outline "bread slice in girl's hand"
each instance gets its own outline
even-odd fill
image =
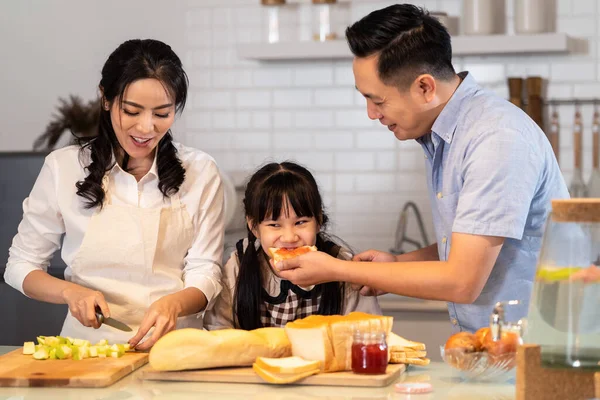
[[[277,248],[273,247],[269,248],[269,252],[272,259],[275,265],[282,260],[294,258],[300,255],[305,254],[312,251],[317,251],[316,246],[302,246],[293,249],[283,248]]]

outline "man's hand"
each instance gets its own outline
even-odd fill
[[[371,249],[364,252],[358,254],[353,257],[353,261],[358,261],[379,262],[396,262],[397,260],[396,256],[392,254],[381,251]]]
[[[154,302],[149,308],[145,315],[135,336],[129,340],[130,347],[142,351],[150,349],[163,335],[175,329],[178,317],[180,313],[181,306],[173,295],[167,295]],[[140,344],[140,342],[153,326],[154,330],[150,337]]]
[[[337,267],[339,263],[344,262],[325,253],[319,252],[310,252],[291,259],[283,260],[274,266],[281,278],[288,280],[297,285],[304,286],[316,285],[321,283],[339,280],[337,274]]]
[[[99,328],[100,324],[97,319],[95,313],[96,305],[101,309],[102,313],[106,318],[110,317],[110,310],[102,293],[79,285],[71,285],[63,290],[62,296],[66,304],[68,305],[70,313],[83,325],[87,327]]]
[[[397,260],[395,255],[388,253],[372,249],[358,254],[353,257],[353,261],[381,262],[396,262]],[[382,295],[387,293],[387,292],[366,286],[356,285],[351,286],[356,290],[360,290],[360,295],[365,296],[377,296]]]

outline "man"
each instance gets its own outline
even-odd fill
[[[373,250],[359,254],[351,261],[336,260],[322,253],[311,253],[278,264],[282,277],[300,285],[306,285],[329,281],[344,281],[365,286],[363,294],[372,289],[420,298],[447,301],[453,330],[474,331],[489,323],[489,316],[496,302],[516,299],[523,301],[510,316],[518,319],[526,315],[546,218],[550,210],[550,199],[568,197],[568,192],[550,145],[541,129],[519,108],[480,87],[468,72],[456,74],[451,63],[452,52],[449,33],[437,20],[418,7],[404,4],[391,6],[374,12],[347,28],[346,37],[354,55],[353,68],[357,90],[366,98],[369,118],[380,120],[400,140],[416,140],[424,150],[428,183],[437,244],[399,256]],[[364,261],[376,262],[366,266]]]

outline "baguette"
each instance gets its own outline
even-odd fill
[[[209,331],[189,328],[172,331],[161,337],[152,348],[149,355],[149,363],[153,369],[163,371],[174,371],[194,369],[203,369],[220,367],[251,366],[255,361],[257,357],[270,357],[275,358],[291,356],[291,346],[283,328],[263,328],[250,331],[235,329],[228,329]]]
[[[291,356],[291,344],[286,333],[284,328],[270,327],[265,327],[249,331],[261,337],[267,344],[270,355],[265,357],[280,358]]]

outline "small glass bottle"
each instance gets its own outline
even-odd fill
[[[312,0],[313,8],[313,38],[317,41],[322,41],[333,40],[337,38],[334,25],[334,18],[336,10],[337,0]]]
[[[356,330],[353,335],[352,354],[352,372],[359,374],[385,374],[388,363],[388,348],[386,340],[386,333],[381,331],[364,331]]]
[[[280,41],[280,7],[285,5],[285,0],[261,0],[261,4],[267,7],[268,24],[267,39],[269,43],[275,43]]]

